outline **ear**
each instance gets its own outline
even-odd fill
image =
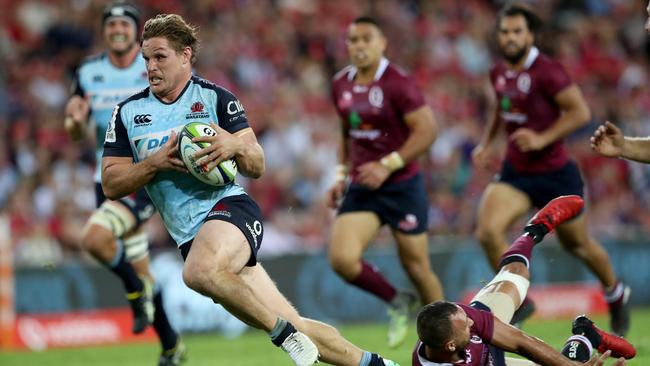
[[[190,47],[185,47],[183,50],[183,54],[184,62],[187,63],[191,63],[192,53],[192,48]]]
[[[452,340],[445,343],[444,349],[449,352],[455,352],[456,350],[456,346],[454,341]]]

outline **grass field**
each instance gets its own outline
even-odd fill
[[[148,343],[85,348],[53,350],[39,353],[21,352],[0,352],[0,366],[7,366],[156,366],[158,349],[156,344]],[[188,335],[184,337],[189,350],[189,359],[186,366],[203,366],[232,365],[236,366],[285,365],[292,365],[287,356],[271,344],[264,333],[252,330],[237,340],[228,340],[212,335]],[[414,328],[408,341],[398,349],[388,350],[385,344],[385,325],[349,325],[339,327],[340,331],[351,341],[370,350],[378,351],[387,357],[399,362],[402,366],[410,365],[410,354],[416,338]],[[627,365],[650,365],[650,333],[645,333],[650,327],[650,309],[638,309],[633,312],[633,323],[629,338],[637,347],[638,356],[631,361]],[[570,332],[570,320],[543,321],[533,320],[526,324],[525,330],[547,341],[555,347],[560,348]],[[595,322],[606,325],[606,318],[598,317]]]

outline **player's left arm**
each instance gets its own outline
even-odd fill
[[[526,128],[519,128],[510,135],[510,139],[516,143],[520,150],[524,152],[540,150],[560,139],[568,135],[586,124],[590,120],[591,116],[590,110],[579,87],[575,84],[571,84],[554,95],[554,100],[561,111],[561,115],[550,127],[543,131],[536,131]]]
[[[577,364],[565,357],[559,352],[541,340],[505,323],[494,317],[494,329],[491,344],[505,351],[516,353],[540,365],[569,366],[576,366]]]
[[[591,117],[590,109],[579,87],[575,83],[557,93],[554,98],[562,113],[556,122],[548,129],[541,134],[547,145],[568,135],[588,123]]]

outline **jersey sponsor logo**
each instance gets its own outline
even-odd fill
[[[94,111],[105,109],[110,109],[120,102],[126,99],[132,95],[142,90],[141,88],[116,88],[112,89],[106,89],[94,91],[88,93],[91,101],[91,106]]]
[[[132,144],[133,144],[137,159],[140,161],[148,157],[157,151],[168,141],[172,131],[176,131],[177,133],[181,130],[183,126],[180,126],[164,131],[136,136],[132,140]]]
[[[191,112],[187,114],[186,115],[186,119],[198,119],[207,118],[209,117],[209,113],[205,112],[204,109],[204,104],[199,101],[197,101],[192,104],[190,108]]]
[[[349,131],[349,133],[352,138],[361,139],[374,140],[380,137],[381,133],[381,131],[374,129],[370,130],[360,129],[354,129]]]
[[[504,122],[510,123],[523,124],[527,122],[527,115],[522,113],[516,112],[509,112],[503,111],[499,114],[501,118]]]
[[[105,134],[105,142],[114,143],[116,142],[116,137],[115,128],[116,118],[119,111],[119,106],[115,106]]]
[[[483,343],[481,338],[480,337],[476,335],[472,335],[470,339],[470,342],[476,344],[481,344]]]
[[[240,101],[239,100],[235,100],[227,103],[226,109],[228,114],[230,115],[234,115],[236,114],[244,111],[244,109]]]
[[[134,123],[136,128],[139,127],[150,126],[152,123],[152,116],[149,114],[139,114],[141,115],[136,115],[133,120]]]
[[[104,76],[102,75],[95,75],[92,77],[92,81],[96,83],[100,83],[104,82]]]
[[[529,74],[527,73],[521,73],[517,79],[517,89],[523,93],[528,94],[530,90],[531,86],[531,78]]]
[[[374,87],[371,87],[368,95],[369,101],[371,105],[377,108],[381,108],[383,106],[383,102],[384,98],[382,89],[381,88],[377,86],[372,86]]]

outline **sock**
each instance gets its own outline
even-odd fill
[[[615,285],[610,289],[605,289],[605,298],[608,304],[611,304],[616,303],[622,300],[624,295],[624,287],[622,282],[618,280],[617,280]]]
[[[368,366],[371,360],[372,355],[370,352],[366,351],[364,351],[362,355],[362,357],[359,363],[359,366]]]
[[[126,259],[124,248],[118,241],[118,247],[116,255],[112,261],[107,264],[108,268],[118,276],[122,281],[127,293],[141,292],[144,286],[131,264]]]
[[[371,293],[389,303],[394,299],[397,293],[396,289],[386,280],[382,274],[380,274],[376,268],[366,262],[362,261],[362,269],[358,276],[349,282],[350,283],[366,291]]]
[[[513,242],[505,253],[501,257],[499,267],[502,267],[509,263],[516,262],[520,262],[525,264],[528,269],[530,267],[530,263],[532,252],[535,242],[532,235],[527,234],[523,234]]]
[[[372,353],[369,361],[367,365],[368,366],[385,366],[385,364],[383,361],[382,357],[375,353]]]
[[[591,342],[585,337],[581,335],[573,335],[566,341],[564,346],[561,352],[564,356],[571,360],[582,362],[587,362],[591,357],[593,350]]]
[[[278,318],[274,327],[269,333],[272,341],[275,345],[279,347],[289,336],[297,331],[293,325],[284,319]]]
[[[170,350],[177,346],[178,339],[178,335],[171,326],[168,320],[163,304],[162,294],[160,290],[157,290],[153,298],[155,307],[153,326],[160,340],[163,351]]]

